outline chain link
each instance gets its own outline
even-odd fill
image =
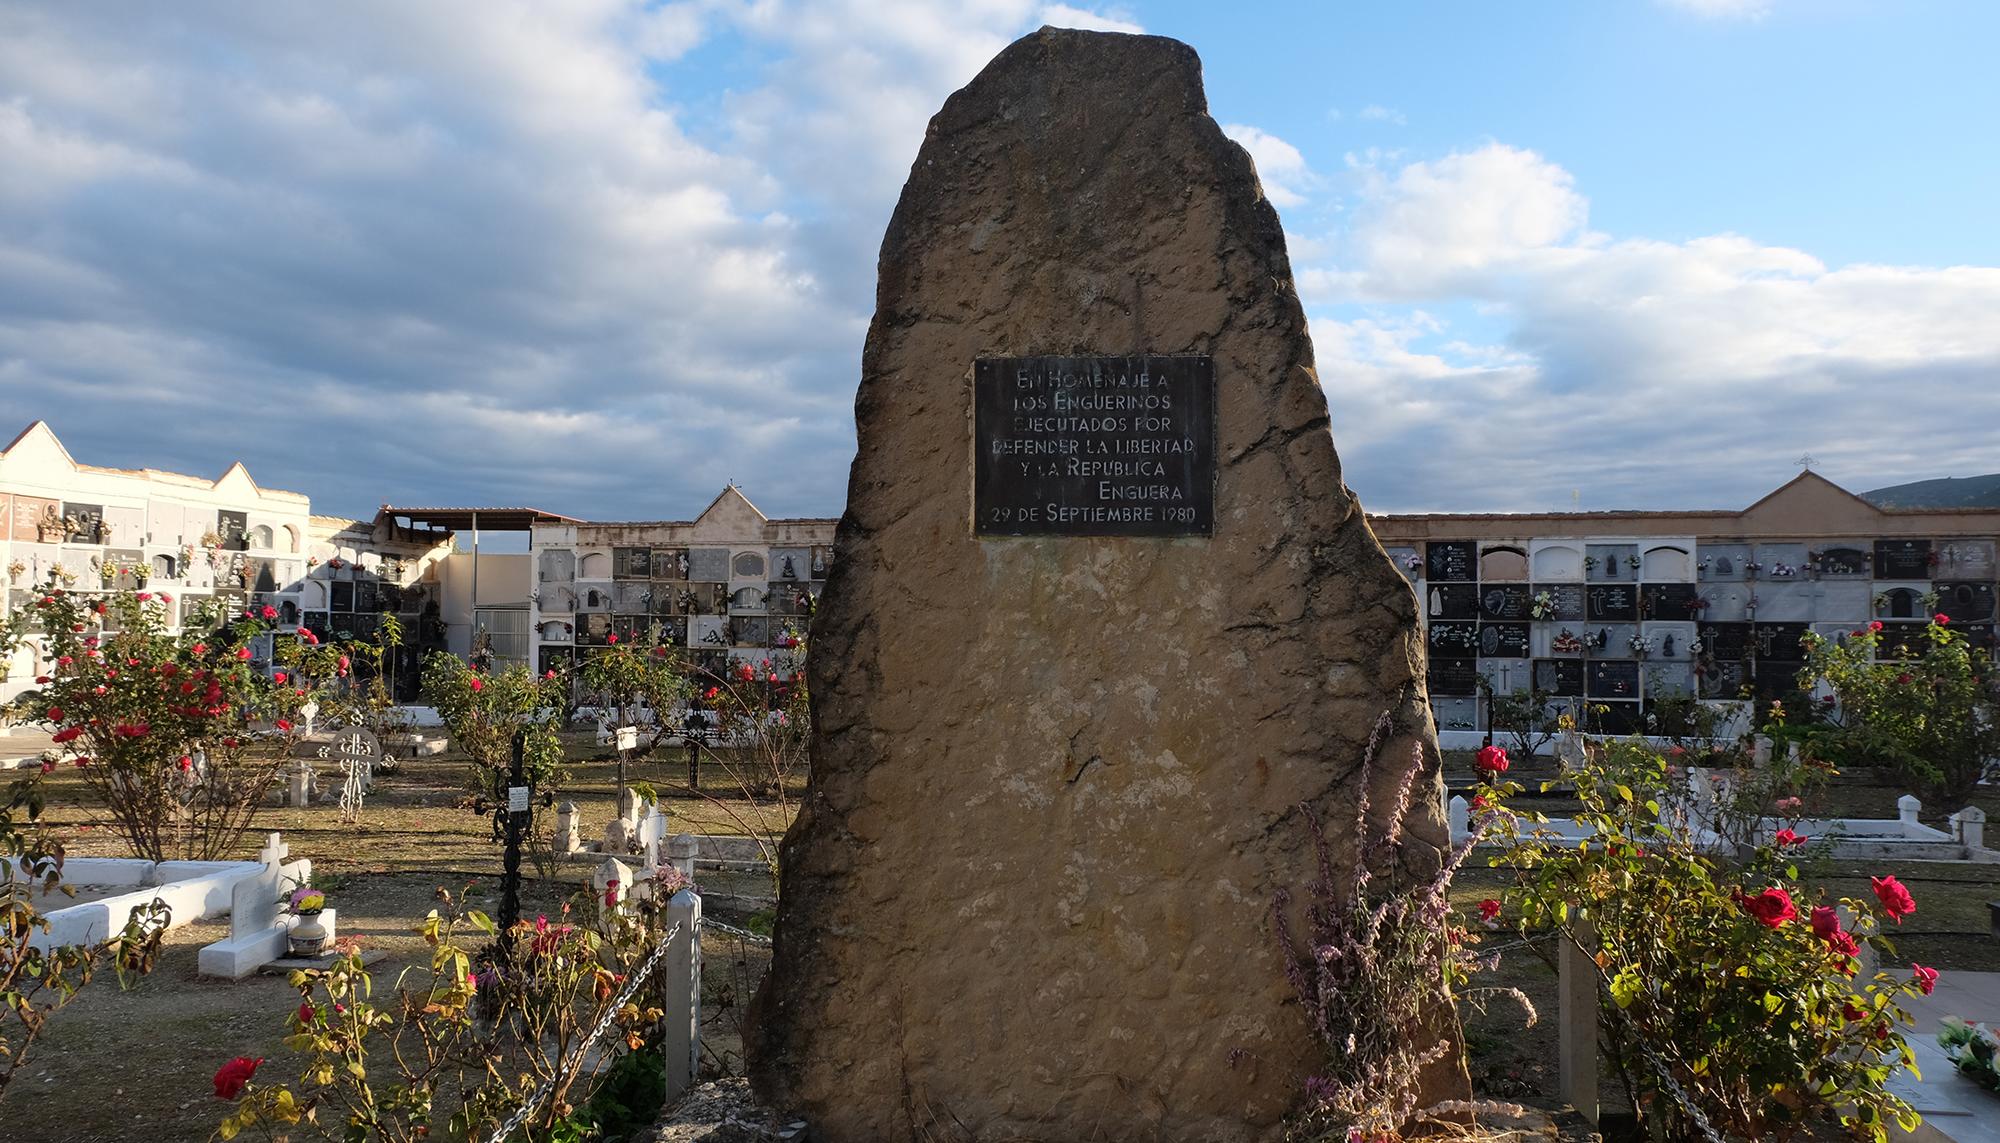
[[[767,946],[772,945],[772,937],[704,918],[703,928],[712,930],[744,940],[752,944]]]
[[[581,1060],[583,1053],[595,1044],[610,1029],[617,1014],[664,959],[672,943],[681,931],[683,922],[677,922],[662,938],[639,968],[628,975],[624,986],[607,1007],[593,1028],[560,1062],[554,1073],[535,1090],[489,1139],[487,1143],[504,1143],[549,1098],[556,1086]],[[696,941],[700,937],[697,926]]]

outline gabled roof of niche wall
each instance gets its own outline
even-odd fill
[[[228,494],[232,493],[260,500],[282,500],[305,504],[310,500],[304,493],[261,487],[240,460],[234,461],[215,479],[153,468],[125,468],[87,464],[77,462],[46,421],[38,419],[27,426],[0,451],[0,480],[10,479],[9,467],[18,466],[29,468],[52,466],[78,473],[105,476],[120,476],[144,480],[163,487],[177,487]]]

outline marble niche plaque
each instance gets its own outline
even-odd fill
[[[1758,577],[1767,583],[1807,579],[1806,566],[1809,560],[1809,548],[1803,543],[1760,543],[1754,546],[1754,558],[1759,566]]]
[[[1586,679],[1586,696],[1595,699],[1618,700],[1636,700],[1640,695],[1640,683],[1639,664],[1635,662],[1593,661],[1588,664]]]
[[[1691,697],[1695,693],[1692,665],[1686,661],[1678,662],[1650,662],[1643,665],[1643,678],[1644,692],[1646,699]]]
[[[1642,634],[1651,642],[1651,649],[1647,657],[1651,660],[1689,662],[1692,657],[1691,646],[1697,637],[1697,625],[1690,621],[1676,622],[1647,622],[1641,626]]]
[[[1639,578],[1639,550],[1637,544],[1587,544],[1585,553],[1586,578],[1590,583],[1611,582],[1636,583]]]
[[[1616,659],[1637,658],[1637,653],[1631,642],[1639,633],[1638,624],[1609,624],[1593,623],[1586,626],[1585,635],[1588,656],[1592,658]]]
[[[1491,620],[1528,620],[1530,612],[1531,596],[1528,584],[1501,584],[1482,581],[1479,597],[1481,618]]]
[[[1760,621],[1753,627],[1752,638],[1754,658],[1783,662],[1802,662],[1807,657],[1801,641],[1810,628],[1810,624],[1799,622],[1769,623]]]
[[[1428,625],[1427,634],[1429,651],[1434,656],[1471,656],[1475,654],[1479,643],[1478,623],[1469,621],[1433,622]]]
[[[1423,560],[1416,548],[1408,546],[1391,546],[1384,550],[1399,571],[1408,579],[1414,583],[1422,576]]]
[[[1433,657],[1429,660],[1427,677],[1429,693],[1434,696],[1476,696],[1478,689],[1477,682],[1479,678],[1476,661],[1471,658],[1447,658]]]
[[[1434,583],[1425,584],[1422,595],[1427,620],[1469,620],[1479,617],[1480,593],[1477,585],[1470,583]]]
[[[1648,620],[1681,620],[1690,618],[1694,613],[1694,606],[1699,594],[1695,584],[1682,582],[1668,583],[1647,583],[1640,590],[1640,618]]]
[[[1559,697],[1574,697],[1583,695],[1585,680],[1585,663],[1579,659],[1538,659],[1533,661],[1534,689]]]
[[[1475,546],[1472,541],[1454,541],[1429,541],[1426,546],[1426,576],[1432,581],[1455,582],[1476,582]]]
[[[1759,583],[1756,590],[1757,608],[1756,619],[1760,622],[1796,622],[1809,620],[1815,617],[1816,607],[1822,588],[1818,582],[1804,580],[1786,581],[1765,581]]]
[[[1833,541],[1808,554],[1808,561],[1817,564],[1819,575],[1823,578],[1870,578],[1873,571],[1872,547],[1867,541]]]
[[[1697,580],[1709,582],[1736,582],[1746,578],[1746,565],[1752,562],[1752,549],[1748,544],[1732,543],[1703,544],[1698,545],[1696,556]]]
[[[1432,698],[1432,705],[1438,730],[1477,731],[1481,729],[1481,701],[1476,697],[1463,697],[1444,696]]]
[[[1735,661],[1748,659],[1752,652],[1752,629],[1750,624],[1734,622],[1714,622],[1698,624],[1698,634],[1702,647],[1698,654],[1720,661]]]
[[[1814,619],[1855,624],[1864,622],[1873,615],[1872,590],[1869,580],[1823,579],[1817,584],[1818,592],[1815,602]]]
[[[1531,663],[1524,659],[1480,659],[1478,669],[1493,694],[1504,696],[1528,693],[1532,683]]]
[[[1516,659],[1528,657],[1530,652],[1529,623],[1524,622],[1506,622],[1488,621],[1480,624],[1478,654],[1483,657]]]
[[[1541,617],[1553,621],[1574,621],[1585,619],[1585,587],[1577,583],[1537,583],[1531,586],[1531,609],[1534,599],[1546,594],[1549,598],[1550,614]]]
[[[1876,540],[1874,547],[1874,578],[1878,580],[1928,580],[1932,574],[1932,545],[1930,540],[1903,539],[1899,540]]]
[[[1949,616],[1953,624],[1990,620],[1995,616],[1995,585],[1991,582],[1961,582],[1936,582],[1934,589],[1938,595],[1937,610]]]
[[[1957,539],[1945,542],[1936,549],[1939,558],[1934,570],[1938,576],[1956,580],[1994,580],[1996,575],[1996,546],[1993,540],[1976,540]]]
[[[1606,584],[1592,583],[1586,591],[1586,618],[1592,621],[1634,621],[1639,617],[1638,600],[1638,587],[1633,584]]]
[[[1700,611],[1700,622],[1746,622],[1750,617],[1750,608],[1754,590],[1752,586],[1741,582],[1717,584],[1703,588],[1699,596],[1709,604]]]

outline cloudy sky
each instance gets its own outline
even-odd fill
[[[2000,471],[1999,86],[1989,80],[2000,7],[1981,0],[1688,0],[1051,6],[1030,0],[363,0],[245,3],[0,3],[0,437],[45,418],[83,462],[216,473],[240,457],[263,484],[309,492],[318,511],[366,513],[379,503],[530,505],[596,518],[683,518],[734,478],[771,514],[837,514],[852,448],[851,403],[881,232],[930,113],[1008,41],[1044,22],[1172,34],[1202,52],[1213,112],[1252,153],[1286,224],[1349,481],[1373,510],[1742,506],[1795,473],[1799,456],[1856,490],[1912,478]]]

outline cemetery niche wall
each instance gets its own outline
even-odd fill
[[[828,1140],[916,1140],[933,1120],[973,1138],[1230,1140],[1273,1139],[1321,1057],[1288,984],[1270,923],[1275,894],[1308,886],[1315,866],[1301,805],[1324,811],[1337,861],[1352,860],[1357,763],[1378,715],[1397,718],[1384,758],[1424,760],[1408,862],[1434,869],[1445,840],[1414,593],[1374,539],[1341,476],[1280,229],[1247,157],[1207,115],[1194,52],[1169,39],[1045,29],[1010,46],[937,114],[887,232],[856,406],[858,449],[809,664],[816,714],[810,793],[783,846],[774,967],[756,1001],[752,1078],[772,1103],[801,1109]],[[1463,1096],[1466,1077],[1454,1056],[1430,1094]],[[1481,599],[1465,600],[1476,654]]]
[[[1690,696],[1720,702],[1793,697],[1805,656],[1799,640],[1808,630],[1836,640],[1876,619],[1888,625],[1878,655],[1906,656],[1929,618],[1942,612],[1976,647],[1991,652],[2000,510],[1882,510],[1807,470],[1744,511],[1373,516],[1370,524],[1390,549],[1409,554],[1402,564],[1418,592],[1427,629],[1429,691],[1446,744],[1469,747],[1493,729],[1488,696],[1543,692],[1546,716],[1573,711],[1587,729],[1613,734],[1673,732],[1655,713]],[[1516,628],[1526,609],[1528,671],[1517,670],[1523,652]],[[1529,583],[1522,585],[1513,552],[1525,549]]]

